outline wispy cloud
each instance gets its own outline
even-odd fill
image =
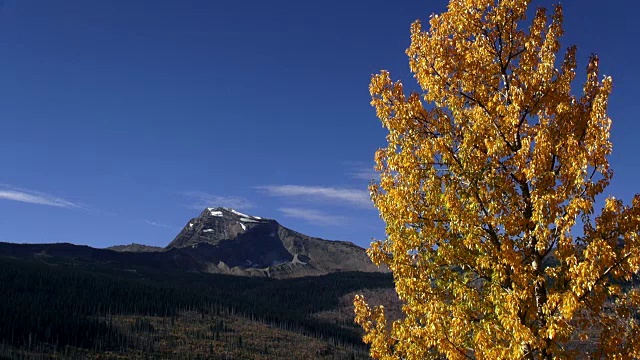
[[[290,197],[304,197],[329,201],[339,201],[366,208],[372,208],[369,192],[365,190],[345,188],[324,187],[318,186],[283,185],[269,185],[267,186],[258,186],[257,189],[265,191],[269,196]]]
[[[145,220],[144,221],[145,223],[152,226],[166,228],[172,228],[170,229],[174,228],[170,226],[162,223],[153,221]]]
[[[40,205],[50,206],[64,208],[75,208],[79,209],[84,207],[80,204],[69,201],[59,197],[44,193],[10,186],[1,183],[0,188],[0,199]]]
[[[283,213],[284,216],[294,218],[301,219],[310,222],[318,224],[331,225],[335,225],[343,223],[348,219],[344,217],[328,214],[315,210],[311,209],[297,208],[280,208],[279,211]]]
[[[347,170],[346,175],[353,179],[362,180],[368,180],[366,181],[374,180],[379,178],[379,172],[374,169],[374,164],[370,162],[356,161],[345,161],[341,163]]]
[[[379,175],[379,172],[373,169],[365,168],[358,168],[360,169],[356,169],[350,173],[351,177],[355,179],[364,180],[373,180],[378,179]]]
[[[199,191],[189,191],[182,194],[187,197],[190,202],[187,206],[192,209],[201,210],[207,207],[217,207],[219,206],[237,209],[249,209],[254,207],[254,204],[245,198],[233,196],[221,196]]]

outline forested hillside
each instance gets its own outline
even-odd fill
[[[101,354],[110,358],[127,357],[180,358],[291,358],[292,354],[307,357],[333,359],[366,358],[367,350],[360,340],[361,335],[350,318],[329,321],[318,319],[313,314],[338,308],[340,297],[362,288],[388,288],[393,285],[389,274],[369,273],[339,273],[325,276],[283,280],[174,272],[162,273],[151,270],[118,270],[107,267],[44,263],[36,261],[0,257],[0,293],[3,299],[0,303],[0,355],[10,358],[97,358]],[[302,348],[296,344],[295,338],[309,345]]]

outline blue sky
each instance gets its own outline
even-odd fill
[[[368,84],[371,74],[387,68],[395,78],[411,83],[405,51],[409,43],[409,23],[444,10],[447,1],[274,1],[4,0],[0,14],[0,242],[69,242],[100,247],[133,242],[165,246],[186,222],[207,206],[230,206],[254,215],[278,219],[283,225],[313,236],[351,241],[366,247],[372,237],[384,237],[384,227],[367,198],[374,150],[384,145],[385,133],[369,104]],[[599,53],[603,72],[614,77],[614,91],[610,104],[614,150],[611,161],[616,174],[607,192],[628,202],[637,190],[640,162],[637,152],[640,104],[636,97],[640,71],[636,64],[640,51],[633,41],[640,36],[635,17],[640,8],[635,2],[604,2],[591,0],[566,3],[564,45],[577,44],[579,67],[583,69],[590,53]],[[549,6],[552,1],[534,1],[533,5]]]

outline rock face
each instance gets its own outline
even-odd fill
[[[53,244],[24,244],[0,243],[0,256],[38,260],[50,263],[67,263],[77,265],[101,265],[131,271],[142,269],[164,272],[179,271],[279,278],[289,278],[349,271],[370,272],[387,272],[386,268],[381,270],[371,262],[364,249],[350,242],[325,240],[305,235],[282,226],[277,221],[244,214],[229,208],[208,208],[196,218],[191,219],[171,243],[165,249],[137,244],[125,245],[102,249],[65,243]]]
[[[208,272],[225,273],[240,275],[278,277],[296,277],[310,275],[318,275],[341,271],[354,271],[375,272],[382,271],[371,262],[363,249],[349,242],[339,241],[330,241],[312,237],[299,233],[284,227],[274,220],[248,215],[229,208],[207,208],[197,218],[191,219],[177,236],[167,247],[167,251],[180,250],[209,265]]]

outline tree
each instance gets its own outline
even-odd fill
[[[406,96],[401,82],[393,82],[386,70],[372,77],[370,88],[374,108],[387,131],[388,147],[376,151],[376,166],[381,179],[370,186],[372,199],[386,225],[386,240],[373,242],[368,252],[375,264],[387,264],[394,276],[397,294],[403,302],[403,318],[388,324],[382,307],[370,307],[361,296],[355,296],[356,320],[365,330],[364,341],[371,344],[371,356],[380,359],[417,359],[438,358],[461,359],[542,359],[605,355],[612,358],[640,358],[640,289],[628,286],[640,270],[640,195],[635,196],[630,206],[610,196],[598,216],[594,215],[595,198],[604,191],[612,176],[607,157],[611,152],[607,106],[613,82],[609,76],[599,80],[598,56],[590,56],[581,97],[572,96],[571,85],[576,75],[576,46],[568,47],[562,60],[556,60],[562,34],[563,8],[558,5],[550,16],[540,7],[526,27],[528,0],[451,0],[444,14],[431,16],[429,31],[417,21],[411,26],[410,67],[421,90]]]

